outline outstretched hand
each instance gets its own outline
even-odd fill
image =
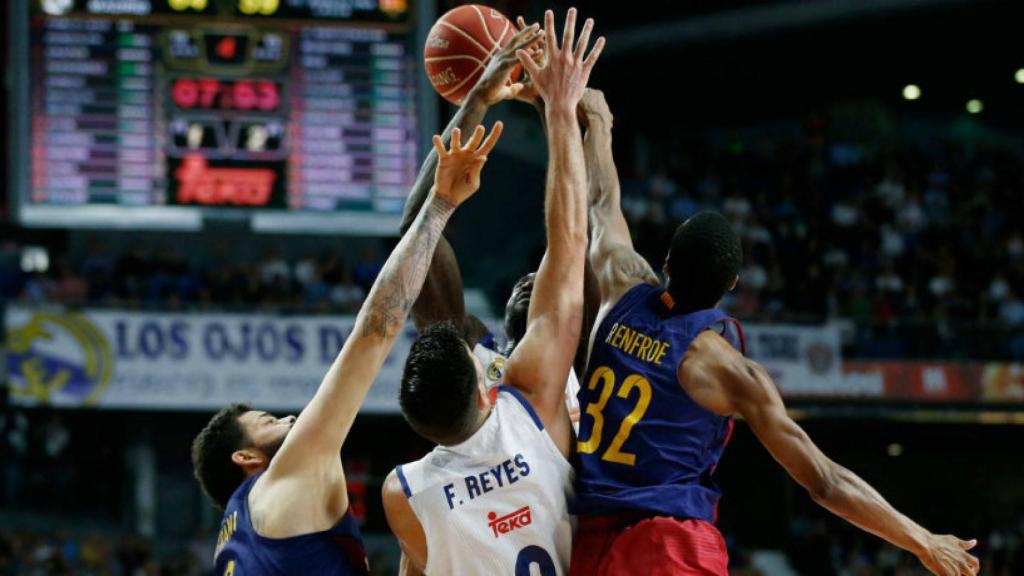
[[[457,128],[451,134],[450,149],[445,149],[441,136],[437,135],[433,136],[433,143],[438,156],[438,165],[435,176],[435,195],[456,207],[470,197],[479,189],[481,171],[487,160],[487,156],[496,144],[503,130],[503,125],[500,121],[495,124],[485,141],[484,136],[486,131],[483,126],[477,126],[468,142],[463,146],[461,142],[461,130]]]

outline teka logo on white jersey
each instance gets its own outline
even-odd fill
[[[532,523],[532,518],[531,511],[529,506],[525,506],[515,511],[502,517],[497,517],[496,513],[492,511],[488,515],[489,522],[488,526],[492,529],[495,539],[516,529],[528,526]]]

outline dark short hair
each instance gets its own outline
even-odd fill
[[[235,451],[245,448],[249,443],[246,433],[239,419],[241,415],[252,410],[249,406],[235,403],[217,412],[193,441],[191,454],[195,477],[203,490],[221,509],[225,509],[232,495],[245,478],[244,470],[232,461],[232,455]]]
[[[413,343],[406,361],[402,378],[399,401],[402,413],[415,432],[428,439],[441,444],[454,443],[463,439],[475,420],[475,392],[478,386],[476,369],[457,326],[451,320],[432,325]]]
[[[677,228],[673,236],[668,257],[669,293],[676,302],[678,312],[689,312],[714,307],[730,288],[742,265],[742,246],[739,238],[726,218],[719,213],[703,210],[689,218]]]

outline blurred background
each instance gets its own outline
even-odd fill
[[[398,218],[428,141],[454,111],[434,93],[422,69],[422,45],[433,21],[458,2],[426,0],[11,0],[5,3],[3,152],[7,170],[0,182],[0,311],[4,335],[0,398],[0,574],[209,575],[218,516],[192,480],[188,445],[213,411],[234,400],[289,414],[303,407],[349,332],[358,307],[397,238]],[[984,575],[1024,575],[1024,57],[1015,44],[1024,12],[1019,2],[946,0],[720,1],[578,2],[609,42],[590,84],[604,91],[615,116],[615,154],[623,185],[623,205],[638,248],[658,270],[674,226],[701,208],[726,213],[743,236],[746,254],[739,287],[722,305],[747,326],[751,355],[770,368],[795,416],[827,453],[865,478],[902,510],[932,530],[978,538]],[[835,519],[809,501],[741,423],[717,473],[724,490],[719,519],[737,575],[922,575],[913,558]],[[537,265],[543,250],[542,199],[547,150],[536,112],[521,103],[504,103],[487,117],[506,120],[506,133],[486,168],[483,191],[454,218],[449,231],[467,283],[467,304],[501,336],[501,315],[513,281]],[[412,433],[397,412],[396,389],[412,329],[399,340],[343,450],[353,509],[365,532],[375,574],[395,574],[398,554],[380,509],[379,484],[395,464],[420,457],[431,447]],[[510,0],[481,3],[534,21],[549,7],[563,14],[569,1]]]

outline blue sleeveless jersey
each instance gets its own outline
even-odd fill
[[[356,520],[348,513],[332,528],[325,531],[281,539],[266,538],[257,534],[251,523],[248,506],[248,494],[260,474],[246,480],[233,494],[226,509],[221,525],[214,558],[216,576],[297,575],[317,574],[351,576],[369,574],[366,554]]]
[[[581,417],[577,448],[576,514],[591,515],[630,512],[715,522],[720,491],[711,477],[732,431],[732,419],[715,415],[692,400],[678,381],[677,369],[693,339],[704,330],[721,326],[723,335],[742,351],[742,333],[738,323],[716,308],[683,315],[672,314],[673,300],[661,289],[642,283],[626,293],[602,322],[595,337],[586,375],[579,394]]]

